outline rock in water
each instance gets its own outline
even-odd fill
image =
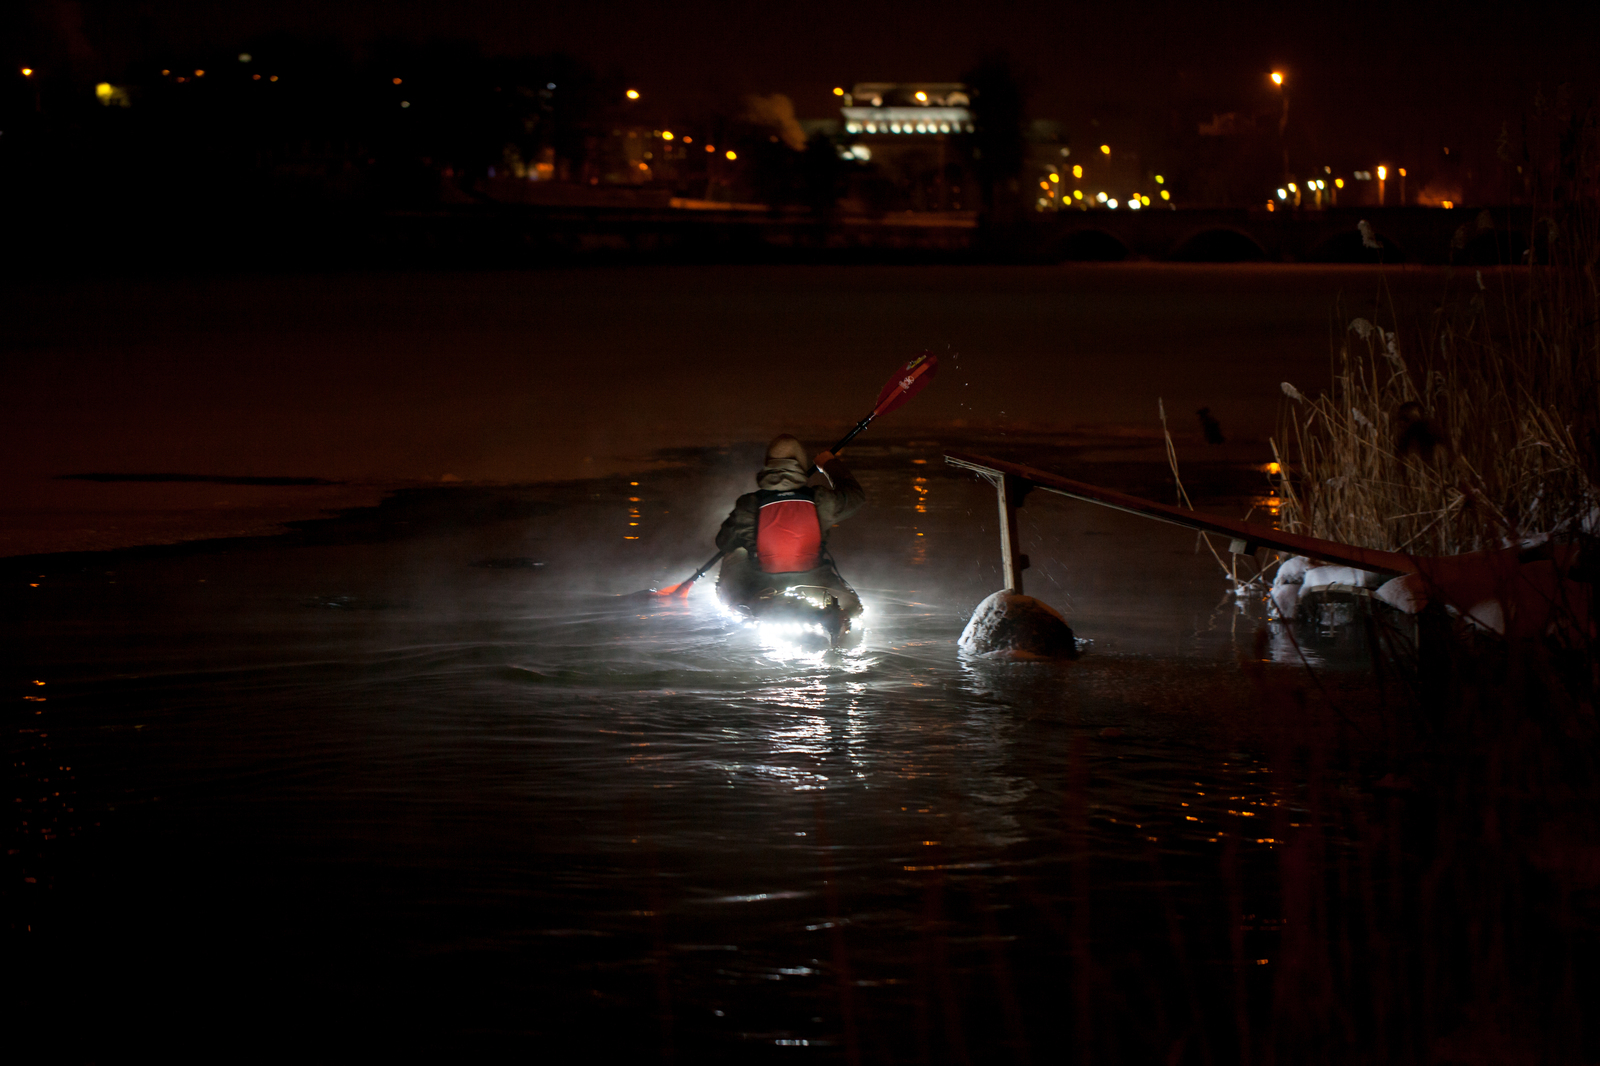
[[[1001,590],[986,598],[975,610],[958,641],[959,648],[969,654],[1020,660],[1076,659],[1078,652],[1073,632],[1060,614],[1048,605],[1032,597]]]

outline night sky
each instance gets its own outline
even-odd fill
[[[836,115],[831,87],[861,80],[954,80],[986,53],[1006,51],[1030,86],[1032,115],[1063,120],[1076,141],[1132,136],[1214,110],[1268,111],[1276,104],[1265,74],[1276,67],[1287,72],[1295,124],[1329,160],[1418,157],[1454,143],[1469,151],[1493,145],[1505,121],[1515,126],[1540,91],[1571,81],[1581,96],[1593,93],[1600,56],[1582,4],[1338,3],[959,3],[943,0],[895,4],[717,3],[707,0],[556,3],[285,0],[257,6],[182,0],[136,3],[35,1],[25,39],[70,53],[82,73],[110,77],[132,62],[161,61],[175,52],[231,48],[277,32],[335,38],[355,47],[386,37],[468,39],[489,52],[570,52],[634,82],[668,115],[749,93],[787,93],[803,118]]]

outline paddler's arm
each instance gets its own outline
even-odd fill
[[[825,531],[834,524],[850,517],[861,508],[866,498],[864,490],[838,457],[825,450],[816,456],[817,467],[829,483],[829,487],[819,487],[816,492],[819,522]]]
[[[757,515],[754,506],[754,497],[748,494],[740,497],[720,528],[715,543],[720,551],[729,552],[741,547],[751,551],[754,550],[757,521]]]

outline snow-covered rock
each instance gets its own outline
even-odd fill
[[[1283,561],[1274,575],[1274,587],[1289,585],[1299,585],[1302,581],[1305,573],[1309,566],[1309,562],[1304,556],[1291,556]]]
[[[1406,614],[1418,614],[1427,606],[1428,598],[1426,583],[1419,573],[1410,573],[1391,579],[1376,589],[1374,595],[1378,600]]]
[[[1022,594],[1000,591],[988,597],[978,605],[958,641],[959,648],[968,654],[1018,660],[1073,659],[1077,657],[1077,646],[1072,630],[1058,612],[1043,602]]]
[[[1302,592],[1308,592],[1314,588],[1335,584],[1368,589],[1376,588],[1383,584],[1385,579],[1381,575],[1347,566],[1317,566],[1306,569],[1302,581]]]
[[[1295,618],[1302,586],[1298,583],[1285,583],[1275,584],[1271,591],[1271,603],[1278,619],[1284,621],[1290,621]]]

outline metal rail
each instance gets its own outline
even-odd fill
[[[1161,504],[1112,490],[1064,478],[1044,471],[975,454],[948,451],[944,456],[948,464],[973,471],[996,485],[999,498],[1003,558],[1008,590],[1022,593],[1022,571],[1029,563],[1017,549],[1016,512],[1027,492],[1035,487],[1067,497],[1151,519],[1228,537],[1233,554],[1251,555],[1261,547],[1397,577],[1420,570],[1416,558],[1400,553],[1355,547],[1308,536],[1288,533],[1263,524],[1240,521]]]

